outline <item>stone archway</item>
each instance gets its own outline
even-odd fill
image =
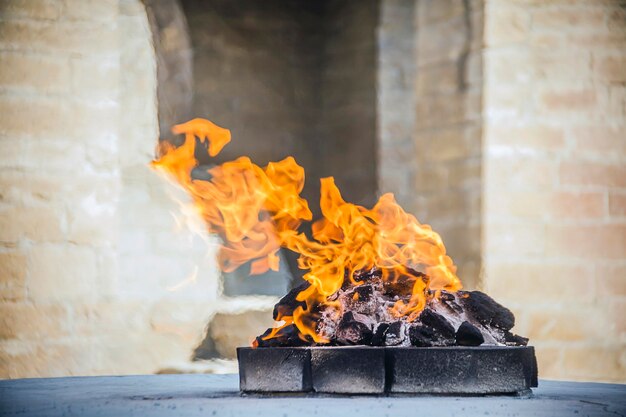
[[[168,138],[170,129],[172,125],[188,120],[192,117],[193,89],[193,77],[192,52],[186,18],[181,6],[178,0],[143,0],[153,36],[153,44],[157,65],[157,92],[160,138]]]

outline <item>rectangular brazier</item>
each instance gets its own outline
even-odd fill
[[[356,346],[351,347],[316,347],[308,348],[311,352],[311,367],[312,387],[315,392],[346,394],[375,394],[383,393],[385,388],[385,352],[383,348]]]
[[[306,392],[311,391],[311,354],[310,349],[282,347],[275,348],[238,348],[237,353],[239,365],[240,389],[245,392]]]
[[[533,347],[510,347],[486,346],[484,347],[406,348],[386,348],[388,379],[388,391],[395,393],[463,394],[501,394],[520,392],[536,385],[536,367]]]
[[[349,347],[238,348],[240,391],[265,393],[280,392],[313,392],[339,394],[372,394],[395,393],[447,394],[510,394],[524,391],[537,386],[537,371],[534,347],[481,346],[477,347],[374,347],[355,346]]]

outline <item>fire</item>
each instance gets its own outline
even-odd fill
[[[326,343],[325,336],[316,332],[315,317],[321,307],[342,308],[331,300],[347,279],[353,281],[355,272],[376,268],[383,272],[383,280],[392,282],[400,277],[410,278],[413,286],[410,299],[397,299],[390,312],[397,317],[406,316],[409,322],[419,316],[429,298],[438,296],[441,290],[456,291],[462,287],[455,266],[438,234],[401,208],[390,193],[382,195],[374,207],[370,209],[344,201],[332,177],[322,178],[320,204],[323,218],[312,223],[312,239],[298,230],[302,222],[313,220],[308,204],[300,195],[304,185],[305,173],[292,157],[260,167],[245,156],[207,170],[210,180],[193,179],[191,173],[199,165],[195,155],[199,146],[211,156],[216,156],[231,139],[230,131],[201,118],[173,127],[173,133],[186,135],[184,143],[179,148],[166,144],[160,148],[160,156],[151,166],[172,176],[192,197],[194,206],[211,232],[219,235],[223,242],[219,256],[220,267],[225,271],[231,271],[249,262],[251,275],[278,269],[278,251],[281,247],[299,253],[298,265],[306,272],[303,278],[311,284],[296,297],[307,306],[296,308],[292,316],[277,317],[282,324],[266,337],[272,338],[282,327],[293,324],[298,328],[300,338]]]

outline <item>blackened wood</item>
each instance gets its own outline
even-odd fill
[[[293,323],[280,329],[274,337],[268,339],[264,339],[274,330],[271,328],[267,329],[263,334],[255,339],[258,347],[298,347],[312,344],[305,341],[299,336],[299,332],[297,328]]]
[[[529,339],[512,333],[508,331],[504,334],[506,344],[508,345],[521,346],[526,346],[528,343]]]
[[[496,327],[506,331],[511,329],[515,323],[515,319],[513,314],[510,310],[503,306],[487,295],[479,291],[473,291],[469,292],[459,292],[461,299],[466,310],[475,320],[484,325]]]
[[[371,343],[372,346],[384,346],[385,344],[386,333],[389,327],[389,323],[380,323],[376,328],[373,335]]]
[[[347,312],[343,316],[337,326],[336,335],[336,343],[350,345],[369,345],[373,337],[373,331],[368,325],[356,319],[355,314],[351,312]]]
[[[429,327],[433,329],[436,334],[443,339],[454,339],[455,333],[454,327],[441,315],[429,308],[425,308],[422,312],[419,317],[419,321],[424,325]]]
[[[280,317],[288,316],[292,316],[295,309],[300,306],[305,309],[307,304],[303,301],[298,301],[296,298],[299,293],[304,290],[308,288],[310,285],[307,281],[291,289],[285,296],[283,296],[275,306],[273,312],[273,316],[274,320],[280,320],[279,316]]]
[[[484,338],[480,330],[473,325],[467,321],[464,321],[457,330],[455,337],[455,343],[460,346],[479,346],[484,342]]]
[[[419,347],[432,347],[437,337],[432,329],[429,327],[421,325],[414,325],[409,328],[408,333],[410,342],[412,346]]]

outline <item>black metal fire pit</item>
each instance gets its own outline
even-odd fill
[[[286,392],[344,394],[469,394],[473,395],[490,394],[511,394],[527,392],[531,387],[537,387],[537,370],[534,348],[526,346],[432,347],[377,347],[354,346],[350,347],[310,347],[238,348],[240,387],[242,392],[272,393]]]

